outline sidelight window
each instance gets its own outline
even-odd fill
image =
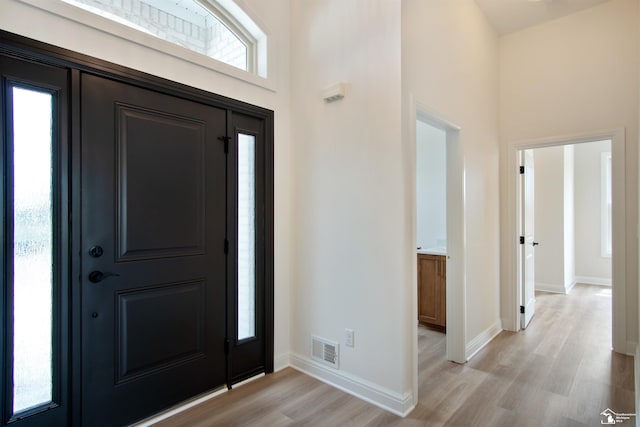
[[[255,336],[255,323],[256,255],[256,245],[255,241],[256,231],[255,223],[256,219],[255,207],[256,203],[255,172],[255,136],[239,133],[238,138],[238,219],[238,300],[238,341]]]
[[[13,86],[12,90],[13,104],[13,294],[13,414],[51,402],[53,397],[52,383],[53,323],[52,309],[53,305],[53,205],[52,172],[52,97],[50,93]]]

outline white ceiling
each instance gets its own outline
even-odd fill
[[[501,35],[506,34],[547,21],[559,18],[593,6],[609,0],[542,0],[538,1],[526,0],[475,0],[478,5],[483,11],[491,23]]]

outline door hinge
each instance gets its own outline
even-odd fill
[[[229,250],[229,240],[225,238],[224,243],[224,253],[227,254],[228,254]]]
[[[519,242],[520,244],[524,244],[525,242],[525,238],[524,236],[520,236],[519,238]]]
[[[519,168],[519,172],[520,174],[524,174],[525,172],[525,168],[524,166],[520,166]]]
[[[225,338],[224,347],[225,354],[229,355],[230,345],[230,340],[227,338]]]
[[[520,308],[520,313],[523,314],[525,313],[525,307],[521,305]]]
[[[231,139],[229,136],[220,136],[218,139],[224,142],[224,152],[226,155],[229,151],[229,143]]]

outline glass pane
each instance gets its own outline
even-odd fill
[[[131,1],[77,0],[63,0],[66,2],[130,27],[223,62],[246,71],[248,70],[248,49],[244,42],[210,11],[195,0],[155,0],[146,2],[141,0]]]
[[[14,246],[14,300],[13,409],[14,413],[52,401],[52,276],[53,264],[52,237],[53,233],[52,218],[52,94],[13,87],[13,111],[14,149],[13,156],[14,178]]]
[[[239,134],[238,139],[238,339],[241,340],[255,336],[255,137],[251,135]]]

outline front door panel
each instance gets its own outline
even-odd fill
[[[226,318],[225,297],[225,257],[223,246],[226,231],[225,154],[218,137],[226,134],[226,111],[175,97],[84,73],[81,84],[82,102],[82,349],[83,425],[91,426],[127,424],[225,383],[226,361],[224,350]]]

